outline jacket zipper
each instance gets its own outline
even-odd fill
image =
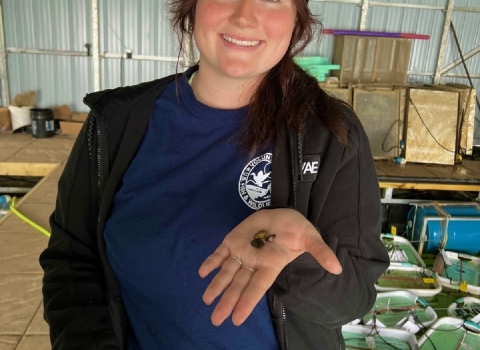
[[[101,145],[100,137],[101,133],[100,126],[96,114],[92,109],[90,122],[87,133],[88,146],[89,156],[92,161],[95,157],[97,174],[97,200],[98,208],[100,208],[101,198],[101,159],[102,161],[100,150],[101,150],[100,143]],[[93,145],[94,133],[96,137],[95,141],[95,145]]]
[[[92,111],[92,118],[95,124],[95,133],[96,137],[95,144],[95,154],[97,182],[97,199],[99,214],[97,220],[100,221],[100,209],[105,181],[105,174],[102,173],[106,170],[102,165],[102,162],[108,161],[108,157],[107,154],[102,146],[102,137],[105,137],[105,133],[102,134],[102,127],[100,118]],[[106,282],[106,294],[108,302],[113,301],[119,310],[119,314],[123,312],[123,305],[119,297],[112,298],[111,286],[110,285],[110,280],[105,267],[103,267],[104,278]],[[121,329],[125,330],[126,327],[120,316],[119,320]],[[92,139],[93,137],[93,127],[91,127],[89,131],[91,134]],[[124,348],[123,343],[120,348]],[[125,340],[121,340],[122,344]]]
[[[289,347],[288,346],[287,329],[286,328],[286,311],[284,306],[282,304],[282,313],[283,327],[284,345],[285,350],[288,350]]]
[[[295,154],[294,141],[294,137],[293,132],[289,131],[288,133],[289,139],[290,154],[291,158],[292,174],[293,196],[293,208],[296,209],[297,207],[297,192],[296,194],[297,187],[296,189],[297,182],[295,168]]]
[[[98,206],[100,209],[101,199],[101,194],[102,196],[101,189],[102,185],[101,178],[101,159],[102,161],[101,153],[101,149],[100,144],[101,146],[100,136],[101,132],[100,131],[100,126],[97,120],[96,127],[96,147],[97,153],[96,151],[97,171],[97,188],[98,194],[97,192],[98,198],[97,196],[98,202]]]
[[[296,209],[297,207],[297,177],[295,169],[295,153],[294,140],[294,136],[293,132],[289,131],[288,133],[290,153],[291,161],[292,177],[293,199],[293,208]],[[288,345],[288,341],[286,325],[286,310],[283,304],[281,304],[282,325],[284,346],[284,350],[288,350],[289,346]],[[301,146],[299,138],[299,146]]]

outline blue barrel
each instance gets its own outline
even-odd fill
[[[455,204],[438,206],[452,217],[449,221],[447,230],[448,238],[445,250],[472,255],[477,255],[480,251],[480,212],[475,205],[456,205]],[[434,205],[429,206],[418,206],[415,215],[415,205],[411,208],[407,216],[407,235],[415,247],[418,247],[423,226],[426,225],[425,234],[427,240],[424,244],[422,253],[429,253],[434,254],[438,252],[438,248],[443,240],[442,228],[443,222],[437,219],[440,217]],[[428,218],[432,220],[424,221]]]

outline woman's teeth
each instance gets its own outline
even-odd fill
[[[225,35],[222,35],[223,39],[228,42],[241,46],[249,46],[251,47],[259,45],[260,41],[243,41],[237,40],[233,38],[229,37]]]

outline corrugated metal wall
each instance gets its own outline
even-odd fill
[[[2,0],[3,5],[6,47],[52,50],[77,51],[86,51],[84,45],[91,42],[91,0]],[[100,53],[125,54],[126,50],[131,50],[134,55],[147,55],[176,57],[177,51],[176,40],[171,32],[164,0],[99,0],[100,42]],[[74,110],[81,111],[86,109],[81,102],[84,94],[93,90],[93,76],[91,58],[8,53],[8,73],[11,95],[35,89],[39,107],[48,107],[66,103]],[[409,71],[433,75],[436,69],[444,22],[444,10],[392,7],[398,3],[429,5],[445,8],[448,0],[382,0],[392,6],[369,6],[365,30],[417,33],[431,35],[430,40],[414,40]],[[133,84],[154,79],[175,72],[175,63],[102,58],[101,71],[101,87],[106,88]],[[351,0],[338,3],[325,0],[310,0],[309,6],[314,14],[318,15],[325,27],[331,29],[359,29],[361,10],[360,1]],[[471,13],[455,11],[452,16],[464,54],[480,46],[480,12]],[[306,50],[305,55],[332,56],[334,36],[325,34],[320,41],[312,43]],[[453,37],[449,35],[446,48],[444,66],[460,58]],[[474,76],[480,76],[480,54],[466,61],[470,72]],[[455,0],[455,7],[480,8],[480,0]],[[432,82],[432,78],[424,75],[410,75],[412,81]],[[461,64],[448,73],[465,74]],[[467,79],[447,78],[442,81],[467,83]],[[480,79],[475,79],[476,88],[480,91]]]
[[[89,0],[3,0],[3,7],[6,47],[52,50],[79,51],[85,50],[84,45],[91,41],[90,22],[91,17]],[[87,91],[91,91],[93,87],[92,80],[91,59],[84,57],[69,57],[23,54],[10,53],[7,57],[8,76],[10,87],[10,94],[12,98],[18,93],[34,90],[37,94],[37,106],[42,107],[49,107],[64,103],[68,104],[75,110],[81,110],[81,100]]]
[[[165,56],[177,57],[177,42],[171,31],[165,6],[165,1],[151,0],[100,0],[99,6],[100,14],[100,42],[101,52],[116,53],[122,54],[129,50],[138,55]],[[115,59],[107,59],[102,62],[102,88],[109,88],[134,84],[158,78],[175,72],[175,63],[167,62],[138,61]]]
[[[91,7],[90,0],[2,0],[3,5],[6,47],[10,48],[73,51],[86,51],[85,44],[91,43]],[[99,0],[100,39],[100,53],[125,54],[127,48],[137,55],[168,56],[176,56],[177,46],[168,24],[168,19],[163,0]],[[81,102],[86,93],[93,91],[93,75],[91,57],[72,57],[18,53],[9,53],[7,57],[10,96],[30,90],[37,91],[37,107],[50,107],[65,103],[77,111],[86,111],[87,107]],[[175,64],[170,62],[161,62],[114,59],[103,59],[101,69],[101,89],[134,84],[154,79],[175,72]]]

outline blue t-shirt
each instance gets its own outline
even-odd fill
[[[266,149],[251,157],[238,151],[238,131],[246,114],[246,107],[233,110],[220,110],[209,107],[197,101],[185,77],[190,71],[178,81],[178,95],[175,83],[170,84],[157,100],[146,132],[138,152],[124,176],[121,188],[115,196],[113,210],[104,230],[108,259],[119,282],[128,317],[133,331],[128,335],[129,349],[194,349],[275,350],[279,349],[267,300],[263,298],[243,325],[236,327],[229,318],[219,327],[212,326],[210,318],[218,299],[209,307],[202,302],[202,295],[215,273],[204,279],[199,277],[198,270],[203,261],[218,247],[227,233],[256,210],[270,204],[270,186],[271,148]]]

